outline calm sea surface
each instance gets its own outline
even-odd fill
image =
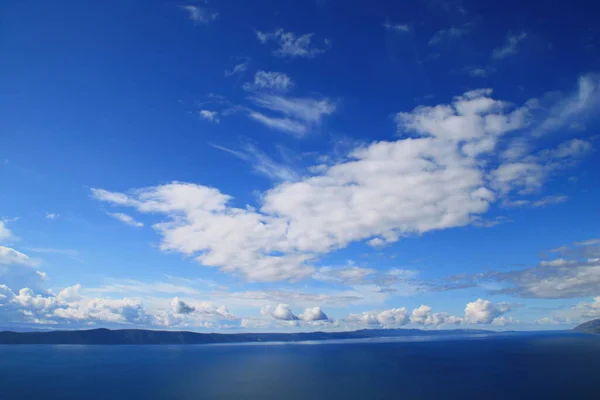
[[[139,400],[174,399],[600,399],[600,336],[556,333],[493,336],[428,338],[399,338],[387,340],[293,344],[162,346],[113,346],[45,345],[0,346],[0,399],[90,399],[135,399]]]

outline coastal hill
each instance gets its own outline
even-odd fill
[[[0,344],[64,344],[101,345],[119,345],[123,344],[142,345],[174,344],[178,345],[187,344],[241,343],[254,342],[283,342],[329,340],[408,336],[433,336],[471,334],[487,334],[496,333],[492,331],[463,329],[449,330],[389,329],[369,329],[345,332],[274,333],[234,333],[230,334],[210,333],[199,333],[183,331],[161,331],[134,329],[113,330],[102,329],[38,332],[18,332],[6,331],[0,332]]]
[[[587,333],[600,334],[600,319],[595,319],[579,325],[572,330],[578,332]]]

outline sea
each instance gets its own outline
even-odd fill
[[[484,335],[464,335],[437,337],[407,337],[291,343],[263,343],[224,345],[96,345],[0,345],[0,400],[39,399],[63,400],[67,399],[106,400],[131,399],[140,400],[173,399],[466,399],[600,399],[600,336],[573,333],[554,332],[550,333],[515,333]]]

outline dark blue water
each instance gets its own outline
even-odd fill
[[[0,346],[0,399],[57,399],[134,399],[143,400],[166,399],[466,399],[600,399],[600,337],[574,334],[530,334],[471,338],[441,338],[425,341],[305,344],[212,346],[53,346],[46,345]]]

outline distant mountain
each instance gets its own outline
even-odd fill
[[[600,319],[595,319],[579,325],[573,329],[573,331],[585,333],[589,333],[600,334]]]
[[[208,333],[198,333],[182,331],[162,331],[131,329],[120,330],[98,329],[91,330],[54,331],[46,332],[16,332],[8,331],[0,332],[0,344],[66,344],[107,345],[135,344],[140,345],[175,344],[204,344],[225,343],[270,342],[280,341],[284,342],[366,338],[408,336],[431,336],[486,333],[497,333],[493,331],[464,329],[450,330],[388,329],[371,329],[343,332],[278,333],[238,333],[230,334]]]

